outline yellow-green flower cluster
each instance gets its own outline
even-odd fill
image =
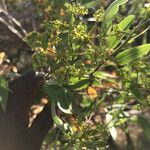
[[[60,29],[63,25],[63,23],[59,20],[58,19],[56,20],[51,22],[51,25],[52,29],[56,30],[54,29]]]
[[[113,28],[114,34],[118,36],[123,36],[123,34],[121,30],[118,25],[114,25]]]
[[[73,28],[72,33],[71,31],[70,35],[73,40],[77,39],[83,41],[88,39],[88,35],[86,30],[86,26],[82,24],[81,24],[77,25],[77,26]]]
[[[67,28],[67,23],[61,22],[61,21],[57,19],[57,20],[52,21],[48,22],[44,21],[46,22],[42,22],[44,23],[40,26],[43,28],[49,31],[49,32],[54,31],[60,31],[60,30],[65,28],[66,26]]]
[[[94,14],[95,15],[93,15],[97,22],[102,22],[104,18],[105,12],[106,11],[102,8],[98,9]]]
[[[78,3],[71,3],[73,4],[66,3],[65,6],[67,10],[67,12],[68,12],[75,15],[83,15],[88,14],[88,9],[80,4]]]

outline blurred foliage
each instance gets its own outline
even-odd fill
[[[3,110],[5,111],[7,106],[7,102],[8,90],[8,86],[7,82],[4,78],[0,77],[0,104]]]

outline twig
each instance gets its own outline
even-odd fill
[[[2,0],[2,4],[5,11],[8,13],[7,5],[6,4],[5,0]],[[9,22],[13,27],[13,23],[11,19],[9,17]]]
[[[0,18],[0,23],[4,24],[9,30],[19,38],[22,40],[23,37],[22,36],[18,31],[7,23],[4,19]]]
[[[2,4],[5,10],[7,11],[7,8],[5,0],[2,0]]]
[[[12,23],[14,23],[21,31],[23,35],[24,36],[25,36],[27,32],[15,18],[11,16],[8,12],[1,8],[0,9],[0,15],[1,13],[4,14],[10,21],[11,19]]]

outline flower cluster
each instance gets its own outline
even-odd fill
[[[95,15],[93,15],[97,22],[102,22],[104,18],[105,12],[104,8],[101,8],[97,10],[94,14]]]
[[[78,3],[71,3],[73,4],[66,3],[65,6],[67,10],[67,12],[68,12],[75,15],[83,15],[88,14],[88,9],[80,4]]]
[[[86,26],[81,23],[79,24],[75,27],[73,29],[71,33],[70,34],[70,35],[73,40],[77,39],[83,41],[88,39],[88,35],[86,30]]]
[[[118,25],[114,25],[113,28],[114,34],[118,36],[123,36],[123,34],[121,30]]]
[[[49,32],[57,31],[58,32],[62,30],[66,27],[67,27],[67,23],[63,22],[59,21],[61,20],[55,19],[57,20],[46,22],[48,21],[44,21],[41,26],[41,27]]]

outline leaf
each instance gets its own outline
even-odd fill
[[[64,109],[69,109],[69,108],[71,104],[74,99],[74,95],[73,94],[69,89],[64,87],[60,87],[59,85],[55,84],[51,84],[44,86],[44,90],[43,88],[45,94],[48,95],[48,96],[55,104],[60,103],[60,106]]]
[[[112,23],[112,21],[114,17],[117,13],[119,11],[119,7],[127,2],[129,0],[115,0],[107,9],[105,13],[104,20],[104,25],[105,23],[106,27],[109,27]]]
[[[127,17],[118,24],[119,29],[123,31],[128,29],[131,25],[133,22],[135,18],[135,16],[133,15],[131,15]]]
[[[61,107],[60,103],[57,104],[60,110],[66,114],[72,114],[72,105],[70,105],[68,109],[65,109]]]
[[[100,4],[99,0],[95,0],[95,1],[85,3],[82,5],[88,8],[99,6],[97,5]]]
[[[56,125],[62,130],[64,130],[63,127],[63,121],[57,116],[56,111],[56,106],[54,102],[52,101],[51,105],[51,109],[52,117]]]
[[[4,78],[0,77],[0,103],[3,110],[4,111],[6,111],[7,104],[8,90],[8,84],[6,80]]]
[[[69,109],[71,104],[74,99],[74,96],[72,92],[67,88],[62,88],[57,92],[59,93],[57,93],[60,99],[59,103],[60,101],[60,106],[65,109],[67,109],[65,110]]]
[[[105,80],[110,79],[114,79],[118,77],[111,74],[101,71],[98,71],[94,73],[94,75],[96,78],[105,79]]]
[[[74,80],[70,80],[73,82],[69,85],[70,87],[70,88],[74,89],[79,90],[87,88],[87,87],[91,81],[90,79],[83,79],[79,80],[78,78],[74,78]]]
[[[91,86],[90,85],[87,89],[87,93],[90,98],[93,99],[97,98],[98,96],[98,94],[95,88]]]
[[[131,48],[128,49],[123,51],[124,52],[121,52],[117,55],[115,59],[116,59],[117,63],[119,63],[121,65],[125,65],[132,61],[142,57],[143,56],[147,54],[150,50],[150,44],[145,44],[143,45]]]
[[[143,100],[143,97],[141,91],[139,89],[137,84],[131,83],[130,86],[130,90],[135,97],[139,100]]]
[[[49,100],[52,100],[56,105],[58,101],[59,103],[59,98],[57,94],[57,92],[59,88],[59,86],[57,85],[46,85],[43,87],[43,92],[47,95],[49,95],[47,96],[51,99]]]
[[[117,25],[119,27],[120,31],[127,31],[133,22],[135,18],[135,16],[133,15],[131,15],[127,17]],[[110,49],[115,48],[121,41],[124,36],[125,35],[121,35],[121,37],[118,37],[114,35],[113,36],[109,36],[108,40],[107,38],[107,42],[108,44]],[[114,34],[113,32],[112,34]]]

